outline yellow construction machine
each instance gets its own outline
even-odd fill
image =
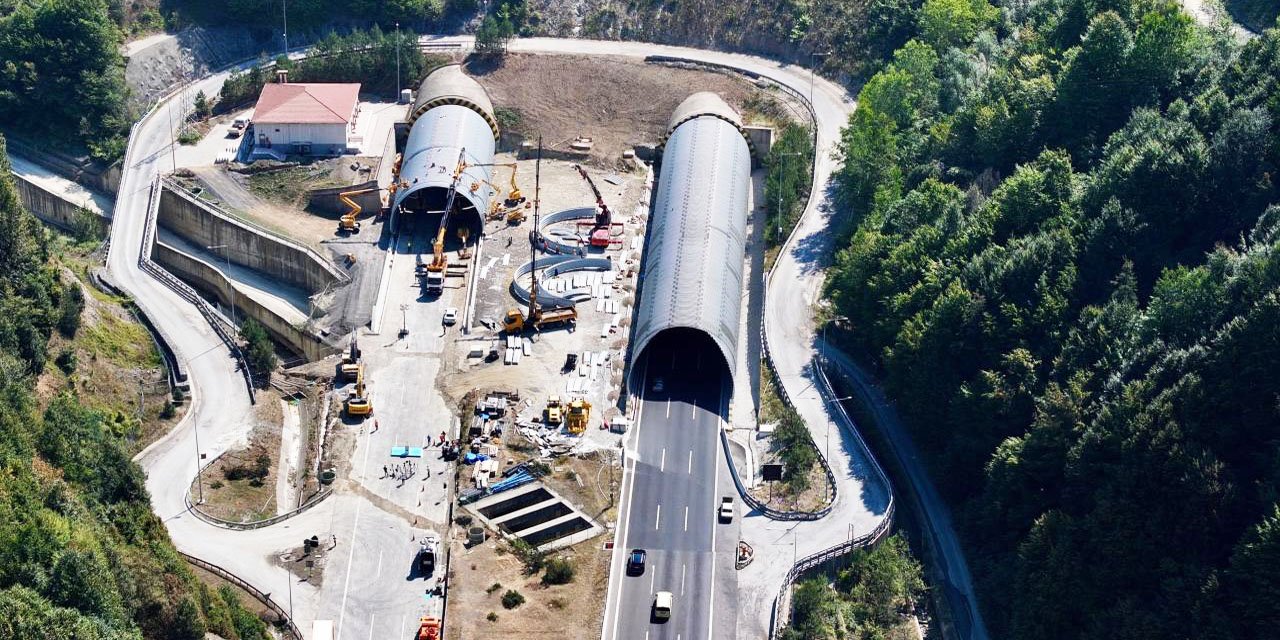
[[[516,180],[518,165],[514,163],[497,163],[477,166],[511,167],[510,185],[506,199],[500,203],[496,200],[492,203],[486,217],[490,220],[497,220],[505,218],[508,224],[518,224],[526,219],[526,210],[529,205],[518,186]],[[478,191],[482,182],[494,188],[495,191],[500,191],[499,187],[493,183],[482,179],[471,184],[471,191],[474,193]]]
[[[569,403],[566,415],[565,425],[570,433],[579,434],[583,433],[587,428],[589,422],[592,405],[585,398],[576,398]]]
[[[457,193],[458,182],[468,165],[465,161],[465,148],[460,151],[457,165],[453,174],[444,210],[433,246],[433,257],[431,262],[425,266],[425,288],[427,293],[434,293],[438,294],[443,292],[445,277],[445,271],[448,265],[444,252],[445,236]]]
[[[363,367],[360,363],[360,357],[361,353],[354,338],[350,343],[348,351],[342,358],[340,366],[340,372],[342,379],[349,381],[355,381]]]
[[[394,181],[389,187],[374,187],[338,193],[339,200],[348,207],[349,211],[340,217],[338,228],[340,232],[349,233],[359,233],[361,226],[358,218],[364,209],[352,197],[386,190],[392,196],[404,184]]]
[[[354,417],[364,417],[372,414],[373,412],[371,401],[366,391],[364,381],[364,369],[363,365],[357,365],[355,388],[347,397],[345,403],[345,408],[348,415]]]
[[[540,330],[546,327],[562,324],[574,324],[577,319],[576,309],[572,307],[548,309],[541,309],[537,302],[538,287],[537,280],[537,269],[530,269],[531,280],[530,297],[527,313],[517,308],[509,309],[502,320],[503,331],[510,335],[520,333],[529,328]],[[536,227],[540,205],[540,174],[541,142],[539,142],[538,162],[535,177],[534,215]],[[531,257],[536,264],[536,252],[532,233],[530,239]]]
[[[544,410],[544,423],[548,425],[560,425],[563,421],[563,416],[564,406],[558,395],[553,395],[549,397]]]

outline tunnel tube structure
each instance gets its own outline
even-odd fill
[[[738,114],[715,93],[699,92],[685,99],[674,112],[664,139],[658,183],[643,258],[634,333],[632,368],[644,361],[649,351],[678,347],[674,352],[688,354],[708,352],[719,355],[729,377],[735,376],[744,276],[745,247],[752,153]]]
[[[443,210],[460,154],[467,165],[458,181],[454,215],[458,216],[450,219],[450,227],[465,225],[471,227],[472,237],[477,237],[483,232],[484,218],[496,194],[491,182],[493,170],[493,162],[499,131],[490,100],[483,88],[473,79],[464,74],[459,64],[441,66],[425,78],[408,118],[410,131],[402,156],[399,179],[403,186],[396,191],[392,211],[395,217],[418,214],[439,215]]]

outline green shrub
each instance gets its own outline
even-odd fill
[[[57,327],[62,335],[69,338],[74,337],[81,324],[81,317],[85,304],[83,293],[78,283],[72,282],[65,290],[60,298],[59,305],[59,316]]]
[[[74,372],[77,366],[77,357],[74,351],[68,347],[60,351],[54,362],[60,370],[67,374]]]
[[[500,618],[496,612],[489,612],[485,618],[490,622],[495,622]]]
[[[486,593],[491,594],[501,589],[502,585],[496,582],[486,589]]]
[[[502,606],[506,609],[514,609],[525,603],[526,601],[525,597],[517,591],[513,590],[508,590],[503,595],[501,599]]]
[[[559,585],[571,583],[575,576],[575,570],[572,564],[567,558],[560,557],[550,559],[546,562],[545,571],[542,580],[542,585]]]

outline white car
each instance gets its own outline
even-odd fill
[[[458,309],[451,307],[445,310],[442,321],[444,325],[449,326],[456,324],[458,317]]]
[[[652,387],[652,391],[662,393],[665,387],[663,377],[657,377],[654,382]]]

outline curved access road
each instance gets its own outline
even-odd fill
[[[108,265],[114,277],[171,339],[176,353],[188,366],[192,387],[192,406],[183,421],[169,434],[137,457],[146,471],[154,506],[180,550],[230,570],[283,605],[289,591],[295,618],[306,632],[310,620],[321,618],[339,620],[339,638],[399,637],[414,609],[413,590],[400,578],[381,578],[384,549],[400,554],[412,532],[410,525],[355,492],[342,492],[310,511],[273,526],[251,531],[233,531],[214,527],[194,517],[187,508],[184,492],[197,471],[197,438],[206,462],[244,438],[252,425],[252,409],[233,360],[197,310],[138,268],[139,249],[145,225],[151,181],[170,169],[168,111],[178,101],[171,97],[138,123],[131,137],[116,207]],[[825,259],[831,250],[825,199],[813,198],[775,271],[765,324],[784,387],[793,398],[804,398],[804,369],[815,356],[811,307],[819,292]],[[806,96],[812,83],[819,144],[815,181],[824,190],[836,165],[831,153],[840,130],[854,108],[852,97],[842,88],[800,68],[752,56],[642,43],[538,38],[512,41],[510,49],[518,52],[618,56],[637,59],[663,54],[732,67],[763,76]],[[337,536],[338,547],[331,551],[322,586],[291,579],[273,560],[273,554],[298,545],[299,538],[326,533]],[[718,637],[757,637],[730,617],[709,622]],[[805,544],[821,548],[842,541],[846,523],[834,523],[842,535],[829,540],[829,522],[805,537]],[[227,74],[221,72],[190,84],[185,95],[217,93]],[[953,562],[964,563],[957,543],[939,547]],[[424,40],[470,45],[471,37],[431,37]],[[972,639],[986,640],[979,617],[974,616]],[[368,478],[366,465],[355,464],[352,473],[358,483]],[[935,539],[956,540],[951,529],[931,531]],[[708,604],[709,610],[696,615],[699,619],[717,617],[721,610]],[[619,630],[618,637],[643,637],[643,633]],[[965,582],[958,591],[972,595],[972,586]],[[620,607],[611,602],[615,625]],[[714,488],[715,477],[704,479]],[[941,527],[947,520],[930,520]]]

